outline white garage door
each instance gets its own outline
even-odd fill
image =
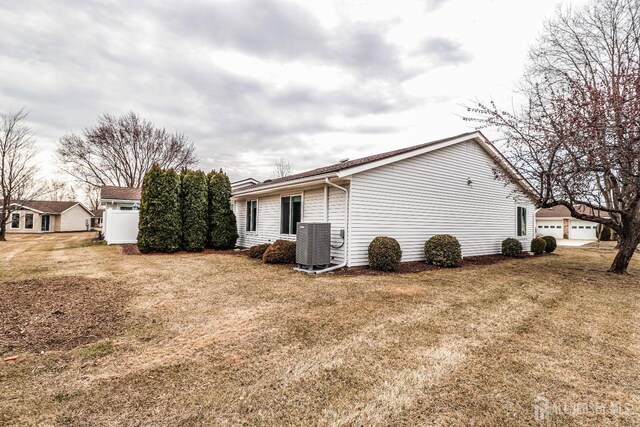
[[[562,220],[540,220],[540,218],[537,222],[537,234],[544,236],[552,236],[558,239],[563,239],[563,231]]]
[[[597,224],[585,221],[577,220],[570,220],[570,238],[578,240],[596,240]]]

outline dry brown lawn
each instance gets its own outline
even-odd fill
[[[3,336],[0,345],[1,357],[18,355],[17,362],[0,362],[0,425],[175,426],[224,425],[632,425],[640,424],[640,262],[635,259],[629,276],[619,277],[604,273],[615,253],[600,249],[560,248],[555,255],[454,269],[385,276],[310,276],[229,254],[123,255],[119,247],[89,244],[89,233],[37,236],[14,236],[0,246],[0,305]],[[543,421],[535,418],[534,408],[542,409]]]

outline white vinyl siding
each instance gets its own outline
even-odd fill
[[[50,230],[66,232],[75,231],[83,231],[87,230],[86,221],[91,219],[91,214],[79,205],[75,205],[60,215],[60,222],[59,229],[53,229],[53,214],[51,217],[51,221],[52,221]]]
[[[527,210],[527,236],[520,239],[527,250],[534,232],[534,206],[521,195],[513,193],[514,186],[495,179],[493,169],[496,167],[491,158],[477,143],[469,141],[353,175],[351,183],[350,224],[350,256],[349,265],[366,265],[368,244],[377,236],[389,236],[398,240],[403,251],[403,261],[416,261],[424,259],[424,242],[434,234],[450,234],[459,239],[464,256],[482,255],[500,253],[502,239],[516,236],[516,206],[524,206]]]
[[[244,199],[235,200],[235,212],[238,224],[238,230],[239,238],[237,242],[237,246],[247,248],[260,243],[271,243],[279,239],[296,241],[296,235],[280,234],[280,209],[281,197],[298,195],[302,195],[302,222],[325,222],[325,197],[324,186],[296,191],[286,192],[258,197],[257,232],[246,232],[245,222],[246,214],[246,203],[248,199],[255,200],[255,196]],[[332,245],[339,246],[342,242],[339,236],[341,228],[344,228],[344,192],[330,187],[327,192],[329,198],[327,204],[329,221],[332,227]],[[341,263],[344,257],[344,246],[339,249],[332,249],[332,262]]]

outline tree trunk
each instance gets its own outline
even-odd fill
[[[623,239],[621,236],[618,246],[619,250],[609,270],[608,271],[612,273],[621,274],[627,274],[627,270],[628,266],[639,243],[637,239]]]

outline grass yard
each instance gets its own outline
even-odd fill
[[[227,425],[544,425],[639,425],[640,416],[640,261],[634,259],[628,276],[618,277],[605,273],[615,252],[593,248],[558,248],[557,255],[402,275],[313,277],[230,254],[122,255],[120,247],[89,244],[89,233],[10,237],[8,242],[0,244],[0,356],[19,356],[15,362],[0,362],[0,425],[174,426]]]

